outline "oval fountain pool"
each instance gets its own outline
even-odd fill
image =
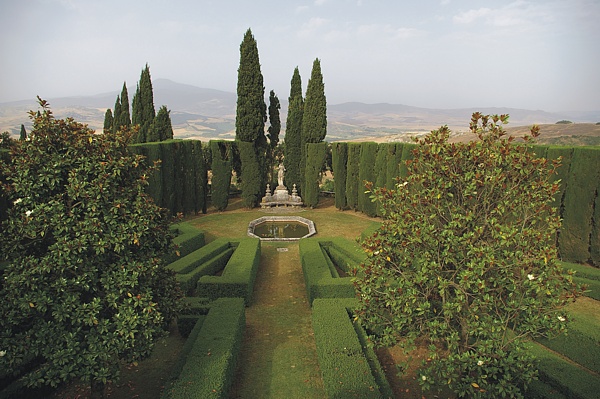
[[[248,230],[248,236],[254,237],[266,241],[295,241],[316,234],[314,223],[310,220],[302,217],[278,216],[272,216],[268,217],[263,217],[256,219],[249,223]]]

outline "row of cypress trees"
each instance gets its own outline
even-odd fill
[[[129,97],[125,81],[120,95],[118,95],[115,103],[114,110],[108,109],[105,114],[104,125],[104,130],[114,131],[125,128],[127,129],[134,125],[138,125],[138,130],[137,134],[133,139],[134,143],[154,142],[168,140],[173,138],[173,131],[170,116],[170,112],[164,104],[157,113],[155,112],[152,83],[148,63],[142,71],[133,99],[130,114]]]
[[[271,181],[273,168],[278,160],[274,153],[278,144],[280,126],[279,111],[280,105],[277,97],[272,90],[269,99],[269,115],[271,126],[265,136],[265,124],[267,120],[266,107],[264,100],[264,87],[256,41],[249,28],[240,46],[240,65],[238,71],[236,120],[236,141],[241,161],[240,173],[243,203],[248,207],[256,206],[264,194],[267,183]],[[284,166],[286,170],[285,184],[289,189],[295,183],[300,194],[308,190],[305,183],[307,154],[306,143],[322,143],[326,135],[327,126],[326,111],[326,100],[320,62],[317,58],[313,64],[311,77],[308,83],[305,100],[302,96],[301,80],[298,68],[295,68],[291,83],[284,147]],[[316,153],[310,156],[315,160],[324,158],[318,167],[319,173],[325,156],[314,158]]]

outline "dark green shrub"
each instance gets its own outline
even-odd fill
[[[214,256],[202,262],[200,261],[205,258],[206,253],[203,250],[209,246],[201,248],[198,252],[198,257],[195,252],[182,259],[175,264],[178,266],[183,266],[187,272],[177,274],[176,278],[186,295],[193,295],[194,290],[200,277],[214,274],[224,269],[227,263],[231,257],[234,251],[229,245],[226,241],[226,247],[220,251],[215,253]],[[188,263],[186,258],[193,258]],[[191,268],[192,264],[196,266]],[[172,263],[169,268],[173,265]]]
[[[378,147],[377,143],[369,142],[365,142],[361,144],[359,165],[358,188],[358,209],[367,215],[372,217],[376,215],[376,203],[372,202],[370,198],[371,193],[365,192],[365,182],[374,182],[374,166],[377,156],[377,151]]]
[[[307,143],[305,151],[306,156],[305,175],[304,183],[305,185],[305,189],[302,195],[303,201],[306,206],[313,208],[318,205],[319,197],[319,187],[321,171],[326,157],[327,143],[323,142],[319,143]]]
[[[168,264],[173,262],[179,258],[183,257],[205,245],[205,239],[204,232],[191,225],[188,223],[183,222],[181,223],[171,225],[171,229],[175,232],[176,236],[173,240],[175,247],[175,251],[165,257],[165,263]]]
[[[564,211],[562,204],[563,204],[565,189],[568,183],[569,173],[573,152],[573,147],[554,146],[550,146],[546,153],[547,160],[556,160],[561,159],[561,166],[557,168],[556,173],[551,179],[552,182],[559,182],[559,189],[554,196],[554,200],[552,204],[560,213],[561,217]]]
[[[201,213],[205,214],[207,210],[207,196],[208,192],[207,185],[207,171],[202,143],[199,141],[193,141],[193,147],[192,149],[193,153],[194,183],[194,196],[195,200],[194,209],[195,213]]]
[[[414,144],[405,143],[402,147],[402,152],[401,161],[399,165],[398,172],[398,176],[403,179],[408,176],[408,172],[407,161],[414,159],[414,151],[418,145]]]
[[[378,384],[372,373],[369,362],[366,357],[363,348],[348,314],[346,307],[347,301],[327,299],[314,299],[312,311],[312,319],[318,358],[327,396],[331,398],[383,398]],[[381,381],[385,381],[385,377],[380,374]],[[388,386],[385,392],[389,395],[390,391]],[[371,361],[377,360],[371,357]]]
[[[162,201],[161,206],[169,210],[172,214],[176,214],[176,175],[175,152],[174,145],[172,140],[160,142],[158,144],[161,155]]]
[[[249,208],[256,206],[260,202],[263,193],[267,186],[263,187],[263,183],[266,185],[266,182],[263,182],[262,167],[261,161],[258,157],[254,142],[236,141],[236,145],[239,151],[241,166],[241,178],[242,200],[244,205]]]
[[[222,211],[227,208],[229,195],[229,189],[231,181],[232,167],[231,144],[224,141],[210,141],[210,145],[212,157],[212,168],[211,191],[211,196],[212,204],[217,210]]]
[[[391,189],[395,187],[396,181],[399,175],[400,165],[402,161],[403,149],[404,143],[390,143],[388,146],[388,152],[386,160],[387,162],[386,178],[386,182],[385,187]]]
[[[251,238],[245,238],[238,241],[232,242],[232,246],[238,243],[236,248],[224,269],[221,276],[211,276],[207,275],[200,277],[197,285],[196,292],[198,296],[205,296],[211,299],[226,297],[241,297],[245,299],[246,304],[250,304],[259,263],[261,250],[259,239]]]
[[[348,144],[340,142],[332,144],[332,161],[334,178],[335,204],[336,208],[341,210],[346,209],[347,205],[346,196],[346,184],[347,168]]]
[[[202,264],[207,262],[216,256],[226,251],[231,248],[229,241],[223,238],[215,240],[206,245],[201,247],[196,250],[181,257],[168,265],[168,268],[179,274],[185,274],[190,272]]]
[[[182,353],[182,359],[174,368],[171,380],[162,395],[162,399],[194,399],[227,398],[232,384],[245,330],[245,313],[244,302],[242,298],[222,298],[212,302],[210,310],[203,323],[198,322],[190,334]]]
[[[560,255],[563,260],[584,263],[590,260],[590,250],[594,209],[596,194],[600,180],[600,168],[593,165],[600,165],[600,149],[579,147],[574,149],[573,156],[569,173],[568,184],[565,190],[563,220],[559,238]]]
[[[359,143],[348,143],[347,173],[346,182],[346,199],[348,207],[351,209],[357,210],[358,206],[359,188],[363,188],[363,184],[359,184],[360,160],[360,153],[361,147]]]
[[[192,331],[195,326],[199,323],[201,327],[206,317],[205,315],[180,315],[177,319],[177,328],[180,335],[184,338],[188,338]]]

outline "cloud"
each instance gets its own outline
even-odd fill
[[[317,6],[321,6],[328,0],[315,0],[314,4]]]
[[[485,17],[491,14],[492,10],[488,8],[482,8],[475,10],[475,9],[463,12],[453,17],[453,22],[460,24],[469,24],[480,18]]]
[[[386,38],[402,40],[419,36],[423,34],[423,32],[415,28],[401,27],[394,27],[388,24],[384,25],[376,24],[370,24],[366,25],[362,25],[357,28],[357,35],[361,37],[373,36],[380,38]]]
[[[313,17],[302,25],[298,33],[298,36],[303,37],[307,37],[315,35],[319,31],[328,24],[329,21],[326,19],[318,17]]]

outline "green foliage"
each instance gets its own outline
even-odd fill
[[[574,149],[569,173],[568,184],[565,190],[563,203],[564,209],[562,213],[563,219],[563,225],[558,238],[561,258],[565,260],[583,263],[590,261],[590,248],[592,244],[596,252],[600,245],[597,241],[598,237],[597,230],[594,230],[596,242],[591,241],[594,221],[595,203],[597,195],[600,189],[600,168],[593,165],[600,165],[600,149],[592,148],[578,147]],[[596,262],[600,264],[600,259],[596,257]]]
[[[22,124],[21,123],[20,134],[19,140],[23,141],[27,139],[27,133],[24,125]]]
[[[206,159],[206,152],[201,141],[193,141],[192,155],[193,159],[192,158],[194,173],[194,193],[195,203],[194,210],[196,214],[201,213],[205,214],[207,211],[207,198],[208,192],[207,185],[208,183]]]
[[[225,267],[221,276],[210,276],[206,275],[201,277],[198,282],[196,292],[197,295],[213,299],[225,297],[241,297],[245,299],[246,306],[250,304],[259,263],[260,259],[261,249],[260,240],[253,238],[245,238],[238,241],[232,241],[229,245],[236,246],[235,250]]]
[[[557,121],[556,124],[571,124],[574,122],[567,120],[559,120],[561,121]]]
[[[120,112],[117,118],[113,121],[113,126],[118,129],[122,129],[123,128],[127,129],[131,127],[131,122],[129,104],[129,99],[127,90],[126,83],[124,82],[122,90],[120,97]]]
[[[267,137],[269,140],[269,147],[267,153],[267,157],[268,170],[272,173],[274,167],[277,162],[276,152],[279,142],[279,136],[281,129],[280,109],[281,107],[280,102],[274,91],[271,89],[269,99],[269,105],[268,112],[270,125],[268,129]],[[269,181],[274,181],[271,177]]]
[[[149,355],[156,338],[163,334],[165,325],[176,315],[180,295],[172,272],[166,269],[161,259],[171,250],[171,236],[167,214],[152,202],[144,192],[148,174],[140,156],[128,152],[128,132],[97,134],[71,119],[56,120],[44,100],[39,100],[44,112],[36,114],[32,110],[33,128],[29,140],[21,142],[13,150],[10,164],[4,170],[13,206],[2,226],[1,249],[11,263],[5,271],[0,294],[0,346],[4,354],[0,358],[0,370],[11,370],[29,386],[56,385],[75,379],[84,379],[99,391],[107,381],[118,378],[120,365]]]
[[[173,132],[171,120],[170,116],[170,112],[164,104],[159,110],[151,125],[146,138],[146,142],[151,142],[162,141],[166,140],[173,139]]]
[[[313,303],[312,320],[319,364],[323,377],[324,386],[329,398],[381,398],[382,396],[365,352],[368,348],[361,343],[352,323],[344,301],[328,299],[316,299]],[[379,380],[383,382],[385,378],[380,368],[375,370],[380,372]],[[386,382],[386,397],[391,397],[389,387]]]
[[[205,245],[205,237],[204,232],[189,224],[184,222],[171,225],[171,230],[177,235],[173,240],[176,249],[170,253],[165,259],[165,263],[169,264],[181,257],[184,257],[199,248]]]
[[[392,189],[395,185],[400,173],[399,171],[402,160],[403,148],[403,143],[389,143],[387,150],[388,152],[386,160],[386,179],[385,188]]]
[[[322,142],[325,138],[327,130],[326,99],[324,89],[323,77],[321,71],[320,61],[318,58],[313,61],[311,76],[308,82],[304,104],[304,112],[302,126],[302,138],[303,144],[308,143],[317,143]]]
[[[154,106],[153,91],[150,73],[148,63],[142,71],[132,103],[132,124],[139,125],[139,132],[135,140],[136,142],[141,143],[146,142],[153,122],[156,114]]]
[[[346,181],[347,169],[348,147],[348,143],[332,143],[332,161],[334,178],[335,204],[336,208],[342,210],[346,209],[347,204],[346,197]]]
[[[226,209],[228,204],[229,190],[232,172],[231,149],[231,144],[224,141],[211,141],[209,143],[212,156],[212,167],[211,194],[212,204],[217,210],[222,211]]]
[[[194,328],[188,340],[192,345],[186,345],[188,350],[183,349],[181,366],[177,367],[175,371],[179,371],[162,395],[162,399],[172,399],[183,398],[188,399],[227,398],[234,379],[236,367],[242,344],[246,321],[244,304],[242,298],[222,298],[212,303],[208,314],[201,325]]]
[[[103,126],[103,130],[106,131],[111,131],[112,129],[113,123],[114,123],[112,111],[110,108],[108,108],[105,114],[105,116]]]
[[[376,187],[385,187],[387,180],[387,164],[388,150],[390,146],[394,146],[394,143],[382,143],[378,145],[377,152],[377,156],[374,163],[373,172],[373,180],[372,180]]]
[[[236,144],[239,151],[242,169],[241,177],[242,201],[245,206],[249,208],[252,208],[258,204],[262,198],[263,188],[263,182],[261,172],[261,161],[257,154],[255,143],[251,142],[237,141]]]
[[[301,195],[302,186],[304,178],[301,174],[301,147],[302,143],[301,136],[301,131],[303,115],[303,100],[301,95],[291,98],[287,118],[286,131],[284,145],[285,145],[284,166],[286,170],[285,179],[285,185],[291,188],[295,183],[299,193]]]
[[[362,189],[358,189],[358,209],[367,215],[372,217],[376,216],[377,210],[377,203],[370,200],[370,192],[365,192],[363,188],[366,182],[371,182],[372,184],[375,180],[374,168],[377,156],[378,144],[373,142],[362,142],[361,144],[359,166],[358,186]]]
[[[314,208],[318,205],[319,199],[319,188],[322,165],[324,164],[325,160],[327,144],[323,142],[321,143],[307,143],[305,152],[307,157],[306,161],[305,178],[305,188],[303,196],[303,201],[306,206]]]
[[[507,123],[508,116],[485,116],[475,113],[471,121],[471,129],[479,140],[461,144],[448,142],[449,130],[444,127],[419,140],[415,156],[407,165],[409,174],[394,190],[378,189],[373,196],[382,203],[385,219],[380,228],[362,244],[370,255],[355,282],[362,304],[357,314],[362,323],[374,333],[373,339],[379,344],[390,345],[402,338],[408,347],[418,338],[429,340],[432,360],[421,369],[423,387],[447,385],[461,396],[476,397],[522,397],[521,391],[535,377],[535,366],[521,343],[526,337],[555,335],[565,331],[568,318],[563,306],[582,292],[558,263],[554,239],[560,220],[549,206],[559,186],[547,180],[558,165],[536,157],[527,145],[514,145],[511,138],[504,138],[502,124]]]
[[[355,210],[358,209],[359,188],[365,187],[359,180],[360,166],[360,157],[361,145],[358,143],[348,143],[347,171],[346,184],[346,199],[348,207]]]

